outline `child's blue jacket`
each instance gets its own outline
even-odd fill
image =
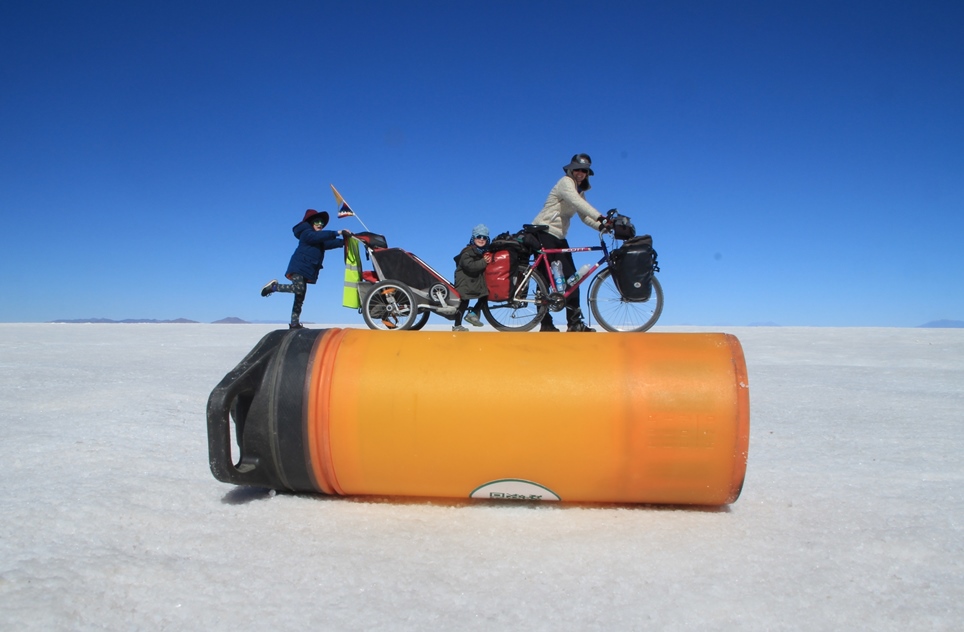
[[[299,244],[291,257],[285,276],[290,279],[292,274],[299,274],[309,283],[315,283],[319,272],[323,267],[323,262],[326,250],[340,248],[344,245],[344,241],[336,231],[327,230],[315,231],[308,222],[301,222],[293,227],[293,234],[299,240]]]

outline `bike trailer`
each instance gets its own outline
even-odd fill
[[[451,283],[417,256],[400,248],[372,249],[370,256],[378,279],[399,281],[407,285],[416,294],[419,304],[435,305],[440,308],[434,311],[444,314],[454,312],[460,301],[460,296]]]
[[[427,289],[436,283],[449,283],[416,256],[400,248],[387,248],[372,251],[372,261],[380,279],[390,279],[400,281],[415,289]]]
[[[372,261],[374,272],[363,271],[362,276],[363,280],[372,283],[387,280],[395,280],[406,284],[414,291],[427,298],[434,286],[441,284],[447,290],[458,296],[451,284],[446,279],[415,255],[400,248],[388,248],[386,239],[383,235],[367,232],[359,232],[352,235],[365,245],[367,257]]]
[[[626,299],[632,301],[644,301],[649,300],[652,290],[653,273],[659,270],[657,263],[657,254],[652,245],[652,238],[648,234],[637,238],[629,239],[611,253],[612,277],[621,295]]]

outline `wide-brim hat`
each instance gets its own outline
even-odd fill
[[[302,221],[312,223],[317,219],[321,219],[324,225],[328,225],[330,218],[329,212],[323,211],[319,212],[313,209],[308,209],[305,213],[304,217]]]
[[[570,163],[562,168],[567,175],[571,170],[580,169],[588,170],[588,175],[592,176],[594,173],[591,167],[591,161],[584,158],[574,157]]]

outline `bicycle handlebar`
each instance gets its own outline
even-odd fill
[[[612,231],[615,217],[618,215],[618,210],[614,208],[609,210],[606,214],[599,219],[600,227],[599,229],[600,233],[608,233]]]

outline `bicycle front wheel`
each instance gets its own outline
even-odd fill
[[[623,298],[612,279],[611,270],[607,268],[599,273],[593,284],[589,294],[589,305],[592,313],[598,323],[605,329],[612,332],[645,332],[655,324],[660,316],[663,308],[663,294],[660,284],[654,275],[652,282],[652,293],[647,301],[630,301]]]
[[[538,274],[530,274],[528,281],[512,295],[511,300],[501,301],[489,301],[483,305],[483,311],[488,322],[498,331],[515,332],[523,332],[531,330],[542,320],[548,309],[546,299],[548,291],[544,281]]]

